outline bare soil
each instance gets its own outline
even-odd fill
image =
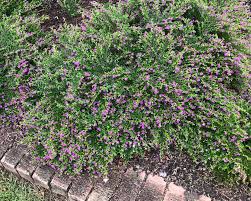
[[[45,21],[46,22],[42,25],[44,30],[47,31],[51,29],[49,28],[57,28],[64,23],[76,25],[81,23],[82,18],[81,15],[73,16],[69,15],[57,2],[57,0],[53,0],[39,8],[38,9],[38,13],[41,15],[45,15],[49,17],[49,19]],[[91,9],[93,0],[81,0],[80,3],[81,8],[87,9]],[[109,2],[109,0],[96,0],[95,2],[101,3],[105,3]],[[119,0],[110,0],[111,3],[112,2],[116,2]]]
[[[221,181],[216,175],[208,171],[206,167],[201,164],[193,162],[190,157],[185,154],[179,152],[174,150],[168,152],[164,158],[160,159],[159,152],[154,151],[143,158],[137,158],[132,161],[128,164],[136,169],[142,168],[148,172],[153,172],[164,178],[167,183],[173,182],[177,185],[184,187],[187,191],[187,198],[192,197],[186,201],[194,201],[193,194],[199,195],[203,194],[207,195],[216,201],[251,201],[251,186],[247,184],[241,184],[231,185],[225,181],[226,182]]]

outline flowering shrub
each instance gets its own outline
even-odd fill
[[[30,74],[36,66],[36,62],[41,52],[45,47],[44,33],[41,30],[40,25],[43,21],[44,17],[39,19],[34,14],[24,18],[18,15],[13,15],[9,17],[4,16],[0,22],[0,126],[12,125],[16,125],[22,118],[23,109],[22,104],[28,96],[22,92],[26,89],[31,81]]]
[[[117,158],[128,160],[137,155],[143,156],[147,150],[159,148],[163,154],[171,144],[187,153],[196,161],[202,162],[212,169],[231,178],[246,181],[250,178],[249,165],[250,160],[251,108],[246,98],[250,97],[250,62],[248,44],[250,33],[247,8],[242,2],[232,1],[235,5],[223,3],[218,5],[217,1],[203,1],[127,0],[114,5],[109,4],[102,6],[97,4],[91,15],[85,15],[81,26],[65,25],[55,32],[54,44],[49,51],[44,51],[36,62],[36,68],[27,70],[25,61],[19,61],[20,75],[29,75],[29,89],[21,88],[18,93],[27,95],[23,104],[22,128],[28,132],[26,140],[33,148],[38,160],[45,161],[55,168],[78,174],[86,170],[95,174],[107,174],[110,164]]]

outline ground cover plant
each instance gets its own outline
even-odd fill
[[[117,159],[128,160],[136,156],[143,156],[148,150],[159,149],[163,155],[170,146],[189,154],[195,161],[202,163],[222,176],[235,181],[250,182],[250,145],[251,123],[250,84],[250,13],[245,2],[232,0],[226,1],[214,1],[180,0],[174,1],[128,0],[113,4],[95,4],[95,8],[91,12],[83,12],[83,22],[77,26],[65,24],[53,32],[53,37],[48,36],[45,41],[49,45],[21,56],[17,55],[10,62],[6,56],[1,58],[2,64],[1,72],[2,94],[9,97],[9,91],[13,90],[13,95],[8,100],[13,103],[13,97],[19,98],[14,103],[5,105],[6,99],[2,99],[2,120],[17,124],[26,135],[26,142],[32,146],[37,159],[45,161],[55,168],[79,174],[86,170],[97,175],[108,173],[110,165]],[[5,51],[10,52],[6,47],[20,49],[19,37],[13,28],[10,41],[18,41],[4,46]],[[24,42],[37,49],[40,36],[33,40]],[[11,117],[6,111],[6,107],[13,113]],[[0,38],[5,41],[3,33]],[[19,117],[13,120],[13,115]]]
[[[28,17],[23,17],[18,14],[14,14],[8,17],[3,15],[0,22],[0,74],[1,72],[0,81],[0,117],[2,121],[1,127],[11,124],[13,125],[22,119],[22,103],[26,96],[24,92],[28,86],[30,81],[31,81],[28,75],[35,68],[36,60],[40,57],[39,55],[44,48],[46,48],[45,41],[45,35],[41,29],[41,24],[46,18],[43,17],[39,18],[34,14],[31,13]]]

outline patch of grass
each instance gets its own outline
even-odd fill
[[[1,170],[0,171],[0,200],[3,201],[41,201],[43,200],[42,196],[37,193],[28,183],[20,181],[15,177]]]

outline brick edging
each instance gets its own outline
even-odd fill
[[[37,162],[32,161],[27,147],[23,145],[18,145],[16,146],[7,147],[6,150],[1,150],[2,154],[0,157],[0,165],[8,171],[34,184],[39,186],[65,197],[68,201],[125,201],[129,200],[136,201],[170,201],[174,200],[179,201],[185,201],[186,199],[185,193],[186,191],[183,187],[175,185],[173,182],[169,183],[166,183],[163,178],[157,175],[149,174],[143,171],[135,171],[132,169],[128,169],[123,172],[110,173],[109,180],[105,182],[101,178],[96,181],[87,176],[71,178],[69,176],[56,173],[53,169],[46,165],[42,165]],[[197,195],[194,201],[211,201],[211,198],[204,195]]]

